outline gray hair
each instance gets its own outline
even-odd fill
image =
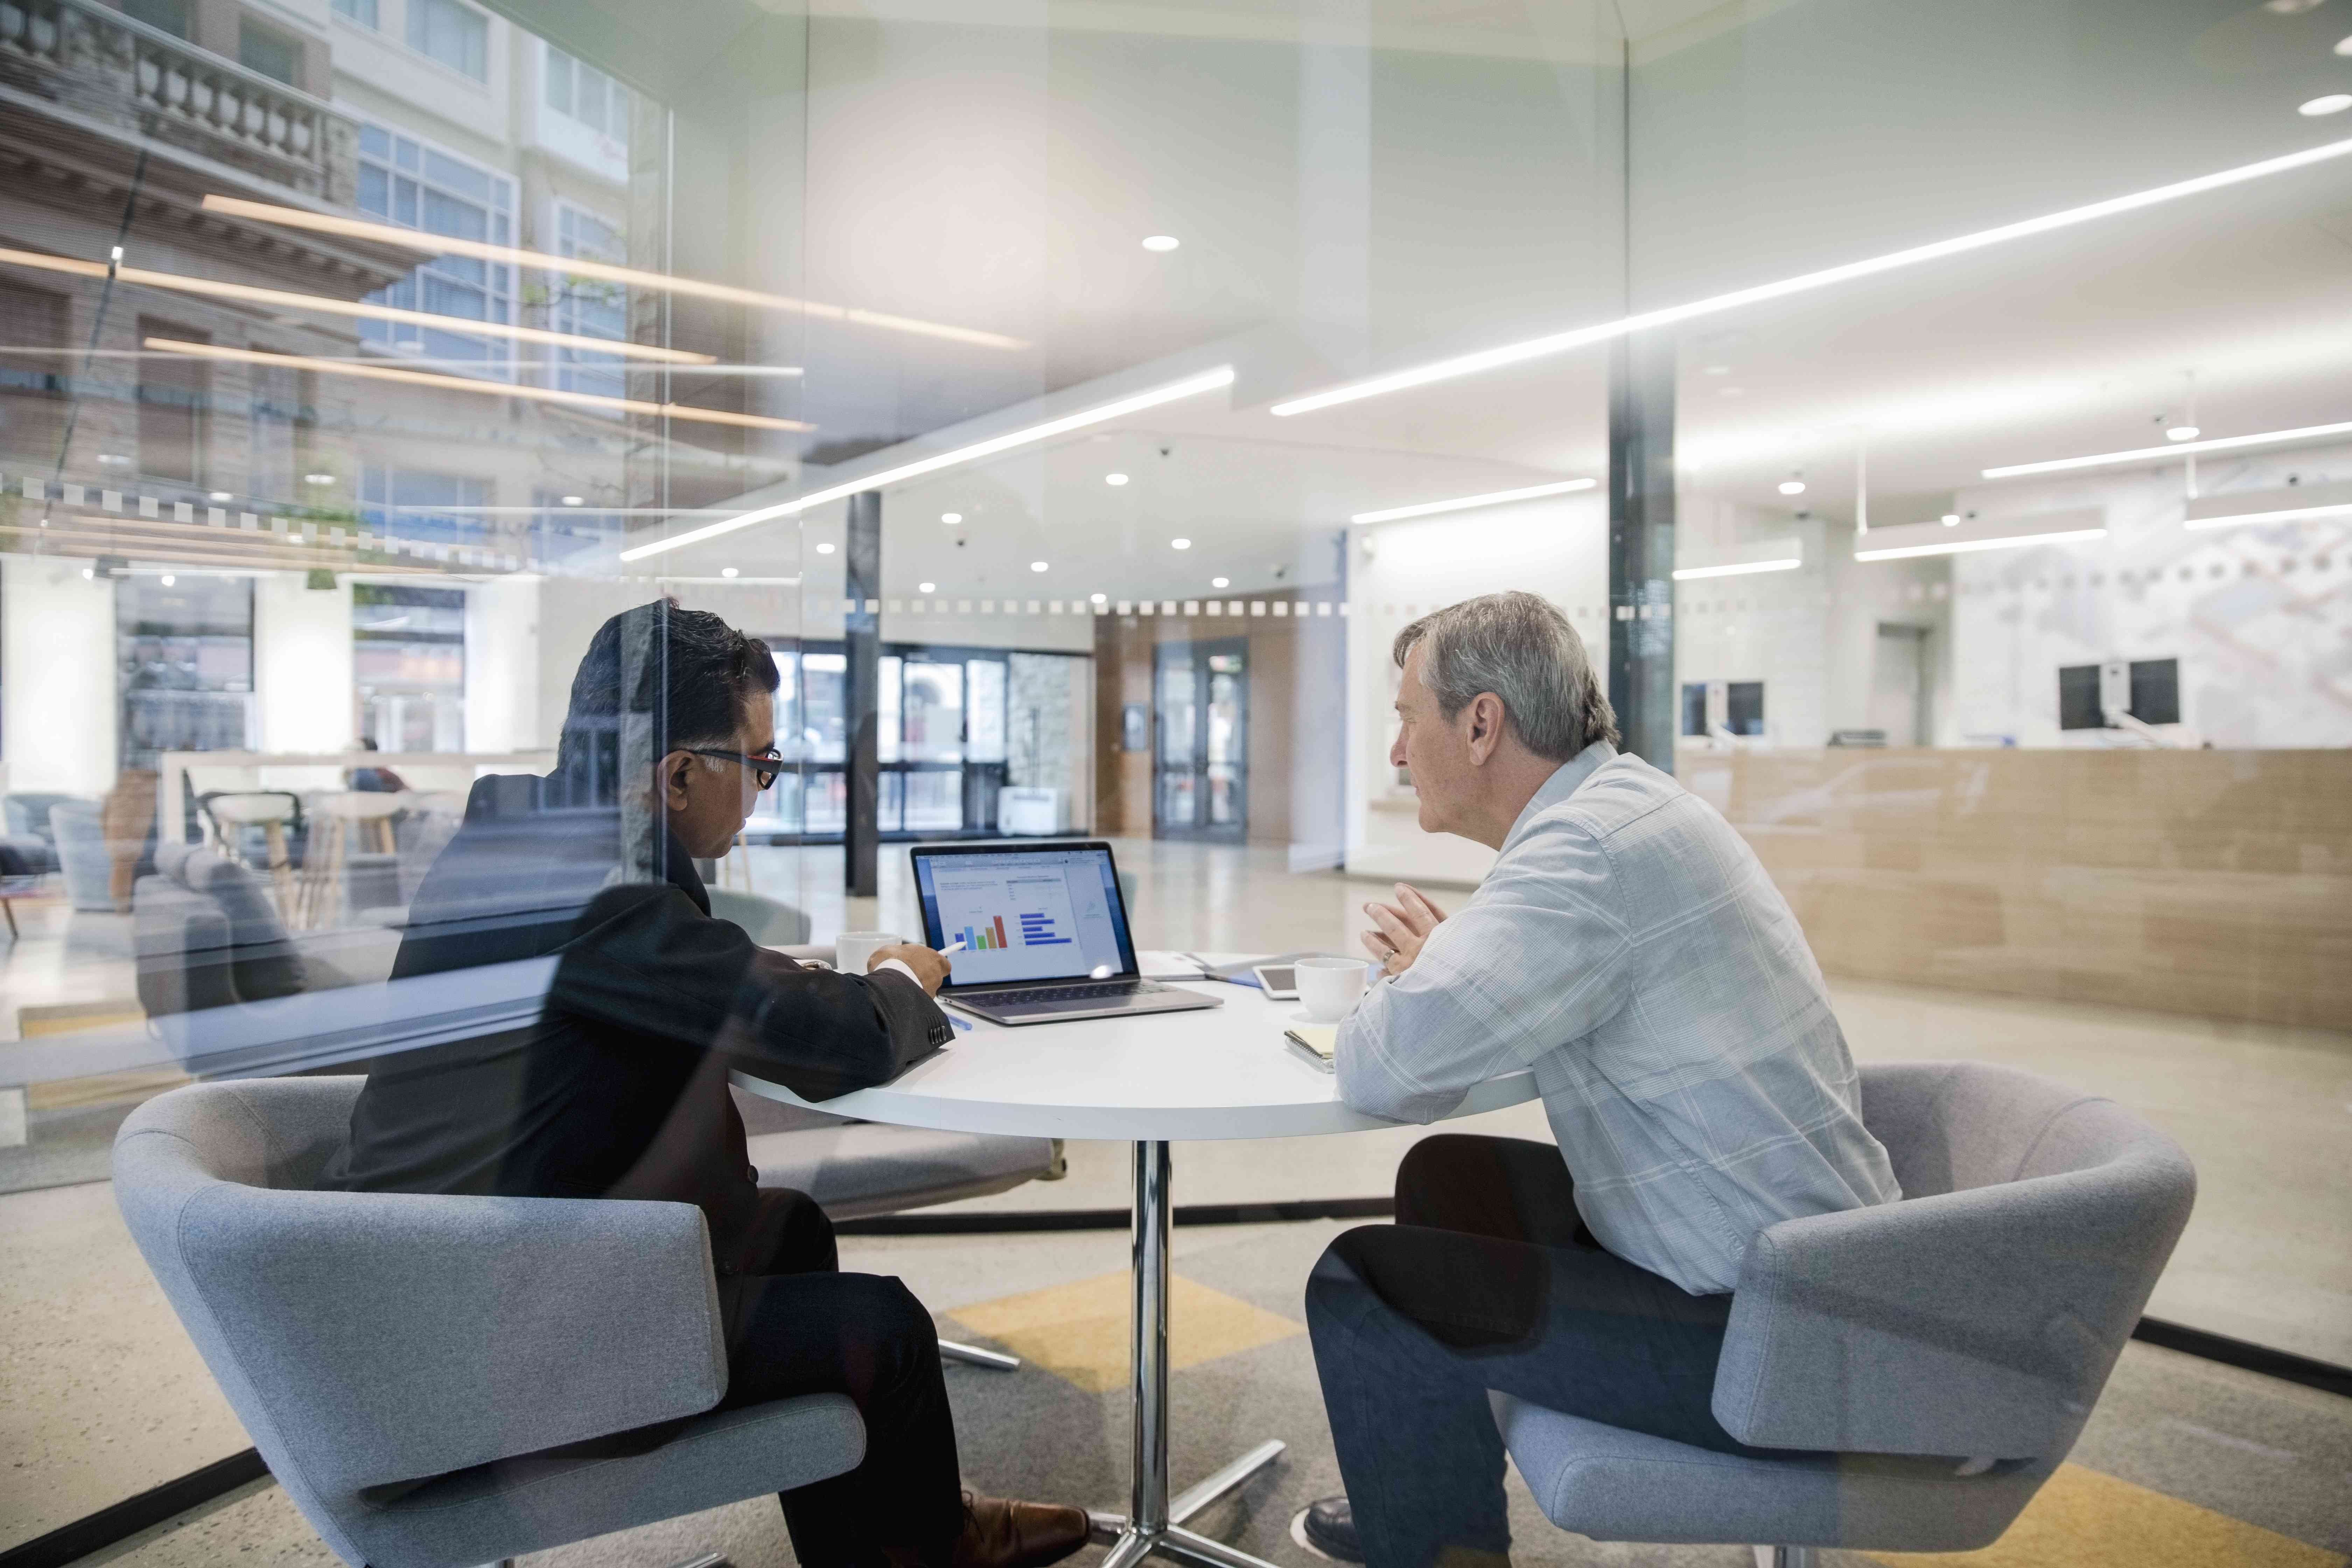
[[[1491,692],[1500,700],[1510,725],[1529,750],[1545,758],[1565,762],[1599,740],[1620,744],[1616,718],[1576,631],[1560,610],[1535,595],[1513,591],[1471,598],[1416,620],[1397,634],[1392,658],[1401,669],[1415,644],[1428,644],[1421,679],[1449,721],[1477,695]]]

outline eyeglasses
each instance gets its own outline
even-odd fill
[[[742,753],[732,751],[689,747],[690,753],[719,759],[733,761],[751,771],[760,790],[764,791],[771,787],[782,770],[783,758],[772,751],[755,755]]]

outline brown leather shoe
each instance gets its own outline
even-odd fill
[[[1074,1507],[991,1498],[964,1491],[964,1527],[954,1549],[953,1568],[1044,1568],[1072,1554],[1089,1539],[1089,1521],[1086,1510]]]

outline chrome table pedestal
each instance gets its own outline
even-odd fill
[[[1134,1142],[1134,1222],[1131,1261],[1133,1293],[1130,1373],[1132,1398],[1132,1492],[1129,1514],[1093,1513],[1094,1538],[1112,1547],[1100,1568],[1130,1568],[1153,1553],[1200,1568],[1274,1568],[1264,1561],[1181,1527],[1185,1520],[1272,1462],[1286,1447],[1278,1439],[1262,1443],[1171,1500],[1169,1496],[1168,1393],[1168,1329],[1170,1310],[1171,1152],[1166,1141]]]

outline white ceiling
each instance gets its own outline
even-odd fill
[[[1248,346],[1235,408],[1215,396],[1152,411],[1118,432],[926,480],[887,498],[889,591],[924,578],[1159,594],[1259,588],[1349,512],[1603,470],[1606,348],[1281,420],[1264,411],[1280,395],[1892,250],[2352,135],[2352,120],[2298,117],[2304,98],[2352,86],[2350,5],[2283,16],[2256,5],[2168,0],[1796,0],[1789,5],[1634,6],[1632,289],[1627,288],[1615,78],[1589,63],[1616,24],[1590,6],[1483,3],[1368,4],[1338,47],[1286,6],[1056,3],[1051,34],[942,3],[822,6],[810,23],[807,144],[776,153],[804,183],[806,292],[1017,335],[1036,347],[1015,353],[848,332],[812,335],[803,409],[830,439],[923,435],[1223,341]],[[1854,449],[1868,431],[1874,521],[1907,521],[1990,464],[2149,444],[2196,373],[2199,423],[2214,435],[2352,417],[2352,159],[1691,325],[1681,335],[1680,458],[1691,489],[1778,507],[1773,483],[1801,468],[1814,509],[1849,516]],[[935,515],[951,507],[971,516],[961,550]],[[1137,245],[1156,231],[1184,239],[1169,257]]]

